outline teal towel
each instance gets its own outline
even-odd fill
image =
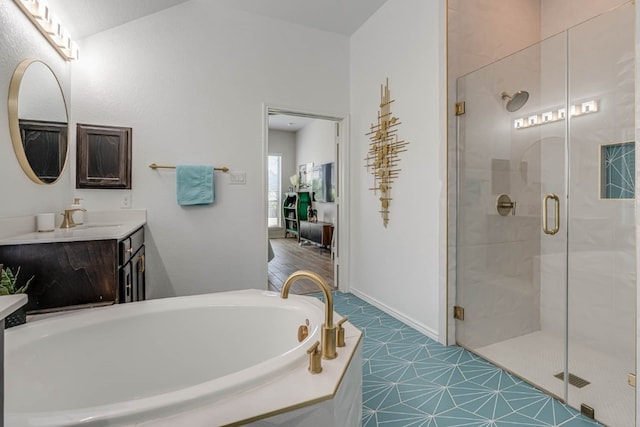
[[[178,205],[196,205],[209,204],[213,203],[215,198],[214,189],[214,169],[212,166],[198,165],[176,165],[176,179],[177,201]]]

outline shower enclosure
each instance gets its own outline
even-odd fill
[[[465,103],[464,113],[458,116],[456,260],[456,313],[465,319],[456,321],[456,342],[566,402],[612,427],[635,425],[635,389],[628,384],[629,374],[635,373],[636,273],[635,256],[635,145],[634,6],[629,3],[458,79],[457,100]]]

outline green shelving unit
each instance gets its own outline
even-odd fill
[[[283,220],[285,231],[285,238],[289,235],[296,236],[299,240],[299,230],[298,207],[298,197],[296,193],[286,193],[285,197],[283,201]]]
[[[300,221],[307,221],[307,210],[312,202],[310,192],[297,192],[295,193],[286,193],[283,202],[283,220],[285,231],[285,238],[290,235],[295,236],[300,240],[300,236],[299,232],[300,228]]]

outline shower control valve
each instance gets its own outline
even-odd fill
[[[516,213],[516,202],[511,200],[509,196],[505,194],[501,194],[498,198],[496,204],[496,209],[500,216],[507,216],[510,212],[514,217]]]

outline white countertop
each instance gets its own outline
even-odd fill
[[[0,296],[0,320],[5,318],[19,308],[27,303],[27,294],[15,294],[13,295]]]
[[[9,245],[49,243],[79,241],[106,240],[121,240],[146,223],[146,211],[125,211],[125,214],[118,214],[118,210],[111,212],[87,212],[87,223],[72,228],[64,229],[57,228],[53,231],[49,232],[35,232],[25,233],[5,238],[0,240],[0,246]]]

